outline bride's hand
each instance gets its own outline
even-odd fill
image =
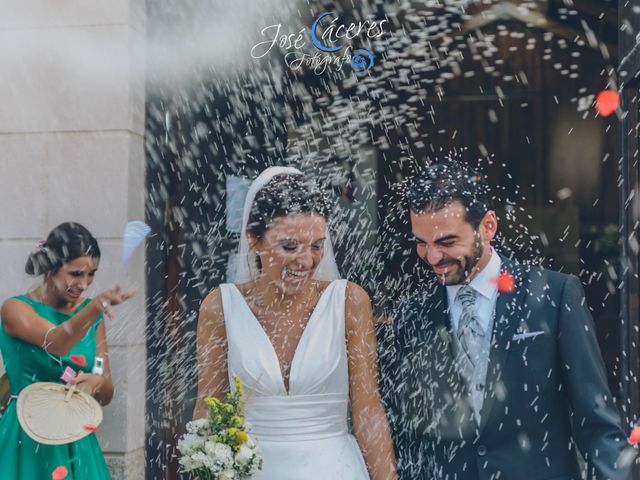
[[[137,293],[136,289],[131,289],[125,292],[121,291],[120,285],[116,285],[116,286],[99,294],[91,301],[96,302],[96,307],[111,319],[113,319],[113,312],[111,307],[122,303],[134,297]]]

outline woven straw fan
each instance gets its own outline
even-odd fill
[[[96,400],[90,395],[77,389],[75,385],[66,386],[62,384],[46,382],[39,382],[31,385],[22,390],[17,401],[17,414],[20,425],[30,438],[39,443],[50,445],[61,445],[76,441],[90,434],[94,430],[86,426],[98,427],[103,419],[102,409]]]

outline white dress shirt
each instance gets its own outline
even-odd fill
[[[491,247],[491,256],[487,265],[476,275],[469,284],[472,289],[479,293],[477,296],[475,305],[479,320],[482,327],[485,332],[488,330],[494,314],[498,294],[498,290],[496,280],[499,275],[502,262],[496,251]],[[446,286],[447,291],[450,320],[454,331],[457,331],[460,317],[462,310],[462,305],[460,301],[455,301],[457,293],[463,284]]]

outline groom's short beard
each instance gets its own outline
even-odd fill
[[[454,261],[460,268],[456,275],[452,277],[443,276],[442,280],[444,285],[458,285],[464,283],[466,280],[473,272],[483,255],[484,251],[482,243],[478,241],[475,245],[470,255],[463,257],[464,261],[464,269],[462,266],[463,262],[456,260]]]

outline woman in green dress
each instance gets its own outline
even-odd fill
[[[67,365],[79,373],[74,382],[82,389],[89,392],[104,406],[112,400],[114,390],[109,365],[104,315],[111,316],[111,307],[120,304],[136,294],[132,291],[122,292],[117,286],[98,295],[92,299],[82,297],[93,281],[100,258],[98,243],[88,230],[78,223],[64,223],[55,228],[29,257],[25,269],[29,275],[43,275],[42,285],[25,294],[10,298],[1,306],[0,349],[11,388],[12,399],[0,420],[0,477],[4,480],[21,480],[50,479],[56,467],[64,467],[69,472],[65,480],[105,480],[111,478],[94,432],[73,443],[55,446],[36,443],[20,427],[16,413],[16,399],[22,389],[36,382],[63,382],[60,378]],[[103,375],[92,374],[95,357],[102,357],[104,361]]]

